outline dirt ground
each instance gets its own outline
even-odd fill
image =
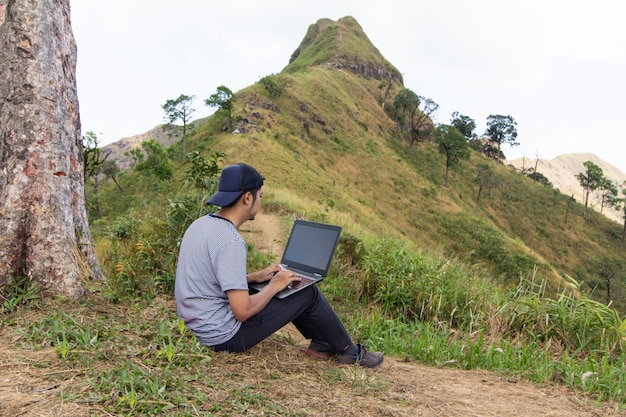
[[[237,370],[252,381],[264,373],[282,376],[272,380],[272,397],[290,410],[296,410],[298,415],[317,416],[439,416],[456,417],[479,416],[558,416],[607,417],[626,416],[613,405],[593,403],[589,400],[560,385],[538,386],[521,380],[504,378],[496,374],[482,371],[468,371],[430,367],[387,356],[382,367],[374,371],[349,368],[343,371],[344,383],[330,386],[328,377],[321,377],[335,371],[334,364],[309,360],[295,372],[288,366],[300,362],[304,356],[301,351],[307,344],[292,328],[285,328],[277,338],[263,342],[247,355],[238,357]],[[45,377],[51,373],[64,372],[63,369],[40,369],[39,364],[48,362],[56,353],[50,349],[35,352],[11,347],[10,332],[0,328],[0,340],[8,343],[0,343],[0,416],[69,416],[112,415],[102,409],[96,410],[86,405],[63,400],[60,392],[72,384],[82,384],[70,374],[59,383],[51,384]],[[257,249],[280,254],[284,245],[279,219],[270,215],[260,214],[255,221],[246,223],[241,231],[245,238],[255,243]],[[309,390],[315,395],[301,392],[303,378],[313,379]],[[259,356],[266,361],[261,368],[258,364]],[[249,384],[262,384],[266,382],[258,381]],[[290,343],[280,342],[288,338]],[[219,364],[214,369],[219,373]]]

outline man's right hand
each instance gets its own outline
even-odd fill
[[[270,285],[273,285],[276,290],[276,293],[281,291],[289,286],[292,282],[297,281],[301,281],[301,278],[291,271],[287,270],[283,270],[278,272],[272,277],[270,281]]]

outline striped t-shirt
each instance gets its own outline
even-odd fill
[[[175,293],[177,312],[203,345],[212,346],[227,342],[236,334],[241,325],[231,310],[226,291],[231,290],[248,290],[246,274],[247,245],[231,222],[222,218],[206,215],[193,222],[184,234],[180,248],[175,281]]]

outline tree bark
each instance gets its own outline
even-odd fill
[[[27,278],[41,283],[44,292],[79,297],[85,293],[85,280],[104,278],[95,256],[87,216],[84,192],[83,153],[75,75],[77,51],[71,27],[69,0],[0,0],[0,226],[3,236],[0,240],[0,286],[19,278]]]

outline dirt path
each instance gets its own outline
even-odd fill
[[[264,253],[270,253],[276,255],[277,261],[279,260],[286,243],[287,234],[284,230],[284,226],[278,216],[259,212],[253,221],[249,221],[243,224],[239,231],[247,243],[252,243],[257,251]]]

